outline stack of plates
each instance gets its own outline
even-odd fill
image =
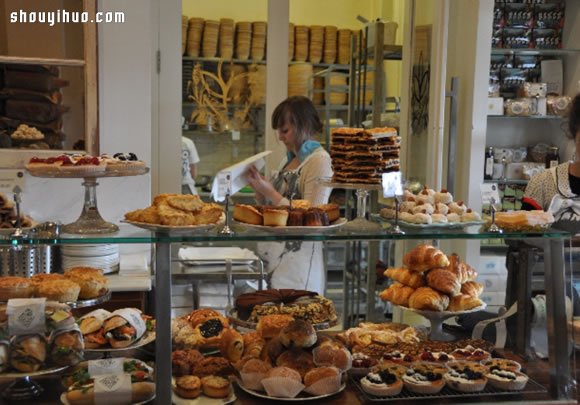
[[[219,29],[220,24],[218,21],[206,20],[204,26],[203,34],[202,51],[202,57],[215,57],[217,54],[217,48]]]
[[[290,23],[289,22],[288,39],[288,61],[292,61],[294,57],[294,47],[295,33],[294,24]]]
[[[312,88],[313,72],[313,66],[308,63],[296,63],[290,65],[288,69],[288,96],[304,96],[309,97]]]
[[[338,29],[338,55],[337,60],[338,64],[350,64],[350,53],[351,37],[352,33],[350,29]]]
[[[236,55],[237,59],[241,60],[245,60],[249,59],[250,54],[251,34],[252,30],[252,26],[251,22],[236,22]]]
[[[104,244],[102,245],[63,245],[61,249],[62,257],[62,269],[65,271],[71,268],[80,266],[97,268],[102,269],[104,274],[116,272],[119,270],[119,246],[116,244]]]
[[[220,19],[219,34],[219,53],[220,57],[228,60],[233,58],[233,49],[234,27],[234,21],[231,19],[224,18]]]
[[[325,63],[332,64],[336,62],[337,44],[337,26],[324,26],[324,41],[323,62]]]
[[[229,64],[222,67],[222,73],[224,81],[227,83],[232,75],[235,77],[229,89],[228,93],[231,103],[236,104],[243,104],[246,89],[248,85],[248,79],[246,75],[246,67],[243,65],[233,64]]]
[[[248,102],[253,105],[258,105],[265,104],[266,96],[266,65],[258,65],[252,64],[248,69],[248,77],[247,81],[249,90],[249,95]]]
[[[186,49],[186,55],[192,57],[197,57],[199,56],[201,41],[204,25],[204,19],[194,17],[189,19],[187,38]]]
[[[325,80],[323,75],[314,75],[313,82],[313,89],[314,89],[313,93],[312,100],[315,105],[322,105],[324,102],[324,91],[323,93],[325,83],[324,80]],[[325,69],[324,67],[317,67],[313,69],[315,74]]]
[[[320,63],[322,59],[323,46],[324,38],[324,26],[311,26],[310,29],[309,61],[312,63]]]
[[[188,17],[184,15],[182,15],[182,47],[181,52],[182,56],[185,53],[186,49],[187,38],[188,28],[189,23],[188,22]]]
[[[252,32],[251,55],[251,59],[258,61],[263,60],[265,55],[266,46],[267,22],[254,22],[252,26]]]
[[[297,25],[295,28],[295,45],[294,60],[298,62],[305,62],[308,58],[309,36],[309,26]]]
[[[347,103],[347,90],[345,90],[330,92],[326,95],[326,104],[335,105],[343,105]],[[345,74],[334,72],[332,72],[327,75],[329,82],[329,86],[347,86],[347,75]]]

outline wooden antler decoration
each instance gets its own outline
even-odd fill
[[[229,121],[229,104],[231,100],[230,91],[234,83],[239,80],[247,78],[248,72],[238,73],[231,71],[227,81],[223,78],[222,71],[223,61],[219,61],[217,67],[217,73],[215,73],[203,70],[199,63],[195,64],[192,74],[192,79],[188,83],[189,99],[198,105],[198,109],[193,112],[189,120],[193,122],[196,120],[204,122],[211,117],[214,124],[218,124],[221,129],[231,127]],[[238,112],[235,113],[236,118],[240,119],[243,123],[247,118],[251,105],[246,101],[242,110],[243,115]]]

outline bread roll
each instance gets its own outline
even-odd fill
[[[313,346],[317,340],[316,332],[311,324],[303,320],[298,319],[292,321],[282,329],[279,336],[282,344],[288,348],[307,348]]]

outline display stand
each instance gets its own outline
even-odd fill
[[[44,178],[83,178],[84,180],[82,184],[85,189],[83,209],[78,219],[74,223],[67,224],[62,227],[62,232],[72,234],[108,234],[118,232],[119,229],[117,225],[103,219],[98,210],[97,203],[97,194],[96,189],[99,184],[97,178],[114,177],[122,177],[142,175],[148,173],[149,168],[144,167],[130,170],[118,170],[98,172],[74,171],[61,170],[57,169],[49,170],[28,170],[32,176]]]
[[[344,183],[334,182],[329,178],[318,178],[319,184],[331,188],[356,190],[357,202],[357,217],[344,225],[343,229],[347,231],[364,232],[375,232],[380,230],[381,226],[375,222],[366,219],[366,212],[367,198],[372,190],[382,190],[382,184]]]
[[[12,378],[16,379],[2,392],[2,397],[8,400],[27,400],[39,397],[44,392],[44,388],[39,384],[30,378],[34,377],[55,374],[60,372],[68,368],[68,366],[61,366],[29,373],[2,373],[0,376],[3,378]]]

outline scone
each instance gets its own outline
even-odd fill
[[[201,379],[201,384],[203,392],[205,395],[211,398],[226,398],[230,394],[231,388],[229,380],[225,378],[218,376],[211,375]]]
[[[82,288],[75,282],[68,279],[56,279],[52,280],[46,281],[36,286],[36,295],[39,297],[44,297],[51,301],[66,302],[74,302],[78,300],[79,294]]]
[[[65,272],[65,277],[80,285],[79,299],[89,299],[96,298],[106,293],[107,289],[108,279],[102,274],[102,270],[89,267],[75,267]]]
[[[201,380],[198,376],[186,375],[181,377],[176,378],[175,383],[174,390],[177,395],[183,398],[193,399],[198,397],[201,393]]]

